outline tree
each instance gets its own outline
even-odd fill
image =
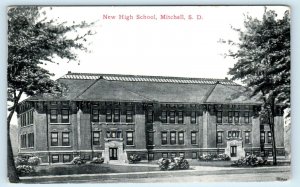
[[[8,59],[7,76],[8,86],[7,91],[8,97],[7,99],[11,106],[8,109],[9,113],[7,119],[7,129],[8,177],[11,182],[18,182],[19,180],[15,168],[11,144],[9,133],[10,133],[10,123],[15,111],[16,111],[22,95],[30,96],[42,93],[59,93],[61,86],[56,82],[50,79],[53,74],[40,66],[46,62],[56,63],[53,57],[58,57],[72,61],[77,60],[76,50],[80,50],[87,51],[86,42],[87,42],[86,37],[95,33],[88,29],[93,23],[82,22],[77,24],[68,25],[66,22],[60,23],[56,20],[51,19],[47,19],[45,10],[35,6],[20,6],[18,7],[8,7]],[[73,34],[79,29],[83,30],[82,34]]]
[[[236,46],[238,50],[230,51],[226,54],[237,61],[228,73],[231,75],[233,80],[241,80],[251,92],[251,96],[259,96],[262,101],[261,117],[267,119],[271,131],[272,139],[273,163],[275,165],[277,164],[276,151],[276,146],[274,130],[274,119],[276,111],[276,107],[279,105],[285,108],[290,107],[290,18],[289,11],[286,11],[281,19],[277,19],[277,15],[275,11],[265,9],[262,20],[246,15],[244,22],[244,29],[239,29],[233,28],[239,35],[239,42],[227,41],[228,44]]]

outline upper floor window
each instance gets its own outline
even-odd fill
[[[184,118],[183,113],[184,112],[180,111],[178,113],[178,123],[181,124],[184,122]]]
[[[161,122],[163,123],[167,123],[167,112],[166,111],[162,111],[161,116]]]
[[[127,110],[126,113],[126,122],[128,123],[132,123],[133,121],[133,111],[131,110]]]
[[[171,145],[176,144],[176,132],[170,132],[170,143]]]
[[[195,124],[196,122],[196,111],[192,111],[191,114],[191,124]]]
[[[69,146],[70,145],[69,136],[69,132],[63,132],[62,135],[62,146]]]
[[[228,114],[228,123],[232,123],[233,121],[233,112],[229,111]]]
[[[250,143],[250,133],[251,132],[247,131],[245,133],[245,143],[248,144]]]
[[[178,132],[178,144],[182,145],[183,143],[184,145],[184,132]]]
[[[133,145],[133,132],[126,132],[126,145]]]
[[[58,121],[57,113],[57,109],[51,109],[50,112],[50,123],[57,123]]]
[[[61,122],[64,123],[69,123],[69,110],[65,109],[62,109],[61,112]]]
[[[175,123],[175,111],[170,111],[169,114],[169,123]]]
[[[244,121],[245,123],[249,123],[250,119],[249,121],[249,112],[245,112],[244,115]]]
[[[272,136],[271,131],[268,131],[267,136],[268,134],[268,142],[269,144],[272,143]]]
[[[150,145],[154,145],[154,133],[152,132],[148,132],[147,135],[148,135],[148,139],[147,144]]]
[[[97,109],[92,109],[92,122],[99,122],[99,110]]]
[[[265,133],[266,132],[262,131],[260,133],[260,143],[264,144],[265,142]]]
[[[52,132],[51,135],[51,146],[58,146],[58,132]]]
[[[21,135],[21,148],[26,148],[27,147],[26,140],[26,134],[22,134],[24,135]]]
[[[222,131],[218,131],[217,134],[217,142],[218,144],[222,144],[223,142],[223,132]]]
[[[237,112],[234,112],[234,121],[235,123],[239,123],[239,112],[235,111]]]
[[[28,147],[34,147],[34,133],[29,133],[28,136]]]
[[[147,118],[146,116],[147,123],[153,123],[153,111],[152,110],[148,110],[147,113]]]
[[[111,109],[107,109],[106,112],[106,122],[112,122],[112,110]]]
[[[100,145],[100,131],[94,131],[93,134],[93,145]]]
[[[29,112],[29,124],[33,124],[33,110],[32,110],[30,111]]]
[[[161,135],[161,143],[162,145],[166,145],[167,143],[167,132],[162,132]]]
[[[223,112],[219,111],[217,113],[217,120],[216,118],[217,123],[222,123],[222,113]]]
[[[228,131],[228,138],[238,138],[240,134],[240,131]]]
[[[114,109],[114,122],[120,122],[120,109]]]
[[[196,136],[196,132],[191,132],[191,144],[194,144],[192,145],[197,144],[197,143],[196,139],[197,141]]]
[[[107,131],[106,133],[106,137],[109,138],[122,138],[122,131],[118,131],[112,130],[114,131]]]

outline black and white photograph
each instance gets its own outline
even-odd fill
[[[7,182],[29,184],[78,183],[175,183],[232,182],[272,182],[285,183],[291,180],[291,85],[291,50],[290,43],[291,8],[285,5],[201,6],[38,6],[14,5],[7,7],[7,136]]]

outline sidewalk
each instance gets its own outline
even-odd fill
[[[192,167],[188,170],[163,171],[136,172],[126,173],[122,173],[88,174],[64,175],[41,176],[27,177],[20,177],[23,183],[42,183],[61,182],[74,181],[87,180],[94,181],[95,179],[100,181],[109,179],[113,178],[115,179],[140,178],[163,177],[168,177],[172,176],[173,177],[178,176],[178,177],[186,175],[190,176],[211,175],[233,174],[250,173],[271,173],[286,172],[290,172],[290,166],[277,166],[249,168],[222,167],[195,166],[190,166]]]

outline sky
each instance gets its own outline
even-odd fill
[[[228,58],[224,58],[223,54],[233,47],[217,42],[221,39],[238,41],[238,34],[230,27],[243,28],[244,14],[248,14],[254,17],[262,18],[264,10],[264,6],[159,6],[151,6],[147,7],[133,6],[123,6],[115,7],[111,6],[99,7],[95,6],[75,7],[70,6],[68,7],[59,7],[45,8],[47,19],[57,19],[58,22],[65,22],[68,24],[78,23],[85,21],[89,23],[95,22],[94,26],[90,28],[95,34],[87,38],[89,52],[75,51],[78,56],[78,61],[72,61],[68,63],[66,59],[54,58],[55,63],[46,63],[43,67],[56,75],[52,79],[57,79],[68,73],[68,71],[80,73],[128,74],[133,75],[172,76],[181,77],[210,78],[221,78],[230,77],[227,73],[229,69],[235,63],[234,59]],[[276,11],[280,17],[289,8],[282,6],[267,7]],[[173,19],[163,20],[160,15],[178,16],[183,15],[185,20]],[[128,20],[124,19],[120,19],[120,15],[124,17],[131,15],[133,19]],[[137,19],[137,16],[144,16],[157,19]],[[12,120],[12,124],[17,124],[16,114]],[[87,31],[85,30],[78,30],[78,35]],[[115,19],[106,19],[109,17],[115,16]],[[73,37],[74,33],[67,36]],[[189,15],[193,18],[189,20]],[[26,95],[20,99],[25,99]]]
[[[88,38],[90,53],[80,51],[76,51],[79,61],[66,63],[66,60],[56,58],[55,61],[60,65],[47,63],[44,67],[55,74],[55,79],[61,77],[69,71],[84,73],[99,73],[122,74],[145,75],[190,77],[213,78],[223,78],[228,77],[227,73],[229,69],[236,62],[232,59],[224,58],[223,54],[233,47],[217,42],[221,39],[226,39],[237,40],[238,36],[236,32],[231,29],[231,26],[238,28],[243,28],[244,14],[248,14],[254,17],[261,18],[264,11],[264,6],[190,6],[182,7],[178,6],[144,7],[116,7],[108,6],[106,7],[55,7],[46,14],[48,18],[57,18],[59,22],[66,21],[69,23],[83,21],[92,22],[96,21],[96,23],[91,29],[98,33]],[[160,19],[160,15],[181,15],[185,16],[185,20],[164,20]],[[280,6],[268,8],[276,10],[280,16],[288,7]],[[144,16],[154,16],[158,19],[136,19],[137,15]],[[120,15],[132,16],[133,20],[119,19]],[[108,16],[116,16],[116,19],[104,19]],[[190,14],[193,19],[187,19]]]

